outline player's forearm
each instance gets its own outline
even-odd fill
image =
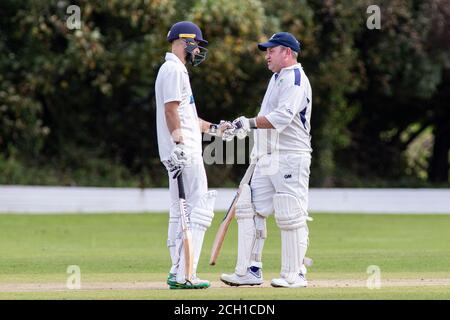
[[[204,120],[200,118],[199,119],[199,123],[201,132],[206,133],[208,133],[211,125],[213,123]]]
[[[235,131],[239,139],[241,139],[248,134],[249,131],[253,129],[273,129],[275,128],[266,116],[260,116],[252,118],[248,118],[244,116],[241,116],[233,121],[234,126],[240,130]]]
[[[254,118],[256,123],[256,127],[262,129],[274,129],[274,127],[268,120],[265,116],[259,116],[255,118]]]
[[[175,142],[183,142],[183,137],[181,131],[181,123],[178,112],[179,102],[170,102],[165,104],[165,112],[166,122],[170,133],[171,133],[172,137]]]

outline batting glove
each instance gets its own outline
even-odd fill
[[[219,124],[211,124],[209,129],[207,133],[213,136],[221,137],[225,141],[224,134],[227,130],[234,129],[234,125],[230,122],[229,121],[221,120]]]
[[[185,147],[183,143],[177,143],[173,149],[168,160],[164,162],[165,165],[167,170],[171,173],[173,173],[173,178],[175,179],[180,175],[184,168],[189,162],[189,159],[185,151]]]
[[[256,123],[256,119],[254,118],[250,118],[250,119],[243,116],[241,116],[233,121],[233,124],[236,128],[236,137],[237,135],[238,139],[242,139],[245,138],[250,131],[252,129],[257,128]]]
[[[222,140],[229,142],[229,141],[233,140],[237,133],[237,129],[234,125],[233,127],[228,129],[224,130],[222,137]]]

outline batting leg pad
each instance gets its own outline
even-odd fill
[[[294,283],[299,273],[307,250],[308,240],[307,215],[303,212],[300,204],[297,198],[289,194],[276,194],[273,198],[274,203],[275,219],[281,231],[282,253],[282,258],[281,277],[286,279],[287,283]]]
[[[201,197],[192,210],[190,216],[190,224],[192,236],[192,240],[193,252],[194,255],[193,260],[193,273],[195,276],[202,248],[204,237],[206,231],[210,226],[212,222],[214,215],[214,206],[217,195],[217,191],[213,190],[207,192]],[[183,266],[183,274],[184,272],[184,262],[182,265],[181,262],[179,267]]]
[[[201,197],[192,210],[190,216],[190,225],[192,237],[193,255],[193,275],[195,276],[200,255],[206,230],[211,224],[214,214],[214,207],[217,191],[212,190],[206,193]],[[184,250],[179,250],[180,257],[178,265],[177,282],[183,283],[185,278],[185,263]]]
[[[264,245],[265,239],[267,238],[266,217],[260,215],[256,212],[254,219],[256,230],[255,242],[252,251],[251,262],[251,266],[256,266],[254,267],[262,268],[262,253]]]
[[[241,189],[236,205],[236,212],[235,216],[238,224],[238,253],[236,266],[235,270],[236,274],[242,276],[246,274],[248,267],[250,267],[252,251],[256,238],[256,229],[254,219],[255,213],[251,199],[251,190],[249,184],[244,184]]]

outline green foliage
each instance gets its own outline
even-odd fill
[[[63,160],[58,160],[58,162],[42,163],[19,160],[13,157],[4,158],[0,153],[0,184],[27,185],[50,185],[73,186],[81,185],[86,186],[111,187],[128,187],[155,186],[160,185],[151,179],[151,175],[141,176],[135,176],[131,174],[130,170],[120,164],[113,163],[108,159],[97,158],[89,152],[79,152],[69,159],[71,163],[63,163]]]
[[[0,130],[0,151],[7,156],[12,156],[20,152],[24,156],[35,157],[42,148],[43,140],[49,129],[42,125],[40,105],[35,101],[17,92],[15,87],[8,82],[0,82],[0,117],[1,121]]]
[[[313,154],[311,186],[360,186],[404,181],[417,186],[429,181],[445,185],[449,182],[448,151],[450,147],[448,92],[450,81],[449,31],[450,7],[447,1],[380,1],[382,30],[366,29],[366,10],[371,2],[291,0],[284,1],[166,0],[56,1],[4,0],[0,14],[0,62],[0,161],[2,168],[0,183],[135,186],[159,186],[167,184],[165,172],[158,160],[155,117],[154,84],[157,72],[169,47],[165,36],[173,22],[190,19],[200,26],[209,44],[208,59],[200,66],[189,70],[199,115],[207,120],[233,119],[239,115],[254,116],[258,111],[271,73],[266,69],[264,56],[255,45],[279,31],[289,31],[300,39],[302,46],[300,60],[312,84],[313,92],[312,132]],[[243,166],[214,165],[207,168],[212,186],[234,185],[244,171]],[[432,148],[417,161],[411,161],[411,147],[424,130],[429,130],[435,137]],[[81,29],[72,31],[66,26],[67,6],[72,4],[81,7]]]
[[[257,48],[257,42],[264,37],[263,28],[266,23],[263,6],[260,1],[256,0],[242,2],[222,0],[198,1],[187,18],[197,23],[201,26],[204,36],[211,42],[208,46],[209,54],[208,58],[200,67],[192,69],[191,78],[193,89],[200,115],[217,122],[221,118],[234,118],[243,113],[250,115],[254,114],[259,110],[259,106],[268,76],[268,72],[262,75],[263,56]],[[255,81],[255,79],[263,79],[266,81]]]
[[[95,183],[118,185],[122,184],[114,170],[107,170],[108,163],[120,163],[120,171],[132,171],[134,175],[149,169],[148,158],[157,156],[156,142],[151,138],[153,133],[153,112],[149,102],[156,73],[167,45],[163,36],[172,22],[173,1],[100,1],[96,2],[80,1],[76,3],[81,7],[82,24],[80,30],[68,30],[65,21],[65,6],[54,3],[25,1],[11,16],[9,22],[17,24],[14,32],[6,33],[5,47],[11,48],[10,56],[16,61],[2,61],[2,74],[6,73],[7,81],[3,82],[0,94],[2,116],[0,142],[4,140],[9,144],[0,146],[4,151],[13,146],[25,159],[32,150],[35,156],[41,150],[40,160],[53,159],[52,164],[69,172],[71,183],[63,179],[58,183],[90,184]],[[104,167],[111,175],[102,182],[98,180],[105,174],[92,175],[93,167]],[[94,164],[96,160],[105,161],[105,165]],[[128,182],[141,179],[137,176]],[[95,153],[96,157],[90,158]]]
[[[348,162],[348,158],[352,157],[356,160],[348,167],[355,175],[384,178],[388,180],[408,178],[414,179],[409,173],[416,172],[414,185],[424,184],[418,180],[424,179],[445,184],[449,184],[449,161],[450,135],[445,133],[445,129],[450,125],[450,111],[444,101],[448,95],[448,62],[450,58],[448,42],[444,40],[450,26],[450,5],[444,1],[426,1],[419,3],[408,1],[389,1],[381,4],[382,29],[378,31],[361,28],[355,37],[361,59],[361,68],[365,76],[364,85],[356,94],[349,97],[351,101],[356,101],[362,106],[349,125],[349,129],[353,137],[352,145],[340,154],[339,162]],[[418,174],[421,168],[411,169],[407,156],[408,146],[429,126],[434,127],[445,139],[434,141],[434,149],[447,156],[441,157],[438,162],[441,169],[436,180],[431,175]],[[413,124],[418,128],[406,140],[402,138],[410,129]],[[428,167],[432,172],[436,151],[426,161],[430,163]]]

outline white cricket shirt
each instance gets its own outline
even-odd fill
[[[281,69],[279,73],[273,75],[270,81],[261,106],[258,116],[265,116],[275,129],[259,129],[255,130],[255,144],[251,155],[259,158],[263,155],[277,151],[282,152],[312,152],[310,132],[311,126],[310,122],[312,106],[312,92],[309,80],[304,72],[300,62],[295,65]]]
[[[197,112],[190,84],[188,72],[185,66],[175,54],[171,53],[166,53],[165,62],[159,69],[155,85],[157,121],[157,134],[159,153],[161,161],[168,160],[172,150],[175,144],[168,128],[165,115],[165,103],[176,101],[181,102],[178,109],[181,125],[181,130],[186,148],[184,149],[191,155],[202,155],[202,139]]]

